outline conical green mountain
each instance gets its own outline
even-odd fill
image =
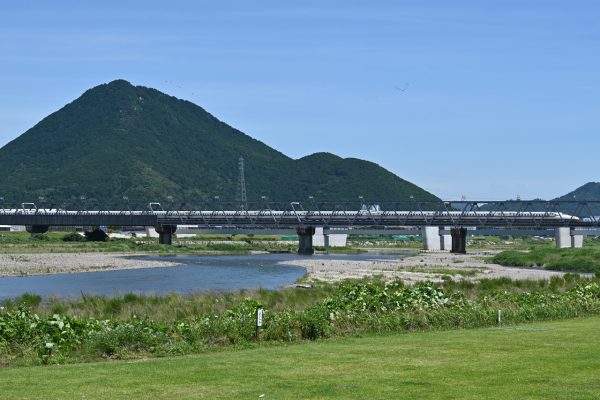
[[[34,201],[40,197],[59,201],[84,197],[102,200],[120,200],[124,196],[151,201],[171,197],[175,199],[236,199],[238,191],[238,159],[244,157],[248,200],[256,200],[265,195],[272,200],[302,200],[311,195],[320,200],[356,199],[361,194],[366,200],[399,201],[413,197],[420,200],[437,200],[435,196],[400,178],[374,163],[351,158],[345,159],[324,152],[294,160],[222,122],[195,104],[170,96],[151,88],[135,86],[124,80],[117,80],[89,90],[76,100],[46,118],[17,138],[0,149],[0,196],[12,201]]]

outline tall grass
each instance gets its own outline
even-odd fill
[[[512,266],[535,267],[542,267],[547,269],[574,272],[592,272],[596,273],[600,272],[600,248],[594,247],[590,248],[565,249],[549,248],[535,248],[527,252],[511,251],[505,251],[498,254],[492,258],[492,262],[503,265]]]
[[[220,314],[227,310],[235,307],[247,299],[253,299],[272,311],[291,310],[301,310],[317,302],[322,300],[335,291],[337,285],[326,283],[317,283],[308,288],[285,288],[275,291],[262,289],[219,292],[208,292],[185,295],[174,293],[166,295],[141,295],[133,293],[112,296],[92,295],[83,295],[74,299],[65,299],[50,297],[42,300],[40,296],[31,294],[25,294],[14,299],[6,300],[0,304],[8,310],[17,309],[19,305],[25,305],[33,312],[41,316],[50,316],[54,314],[70,315],[80,317],[90,317],[100,319],[113,319],[125,321],[135,316],[143,315],[158,321],[170,322],[186,318],[194,318],[201,315],[209,315]]]
[[[265,290],[199,294],[191,296],[140,296],[133,294],[112,297],[84,296],[75,300],[44,299],[30,294],[3,303],[0,313],[0,362],[8,363],[21,362],[66,362],[103,357],[133,357],[141,355],[185,354],[223,346],[247,346],[255,341],[256,308],[264,308],[264,323],[259,340],[279,342],[316,339],[339,335],[373,332],[400,332],[410,330],[468,328],[496,325],[498,309],[502,309],[504,323],[512,323],[567,318],[600,313],[600,281],[569,275],[565,278],[558,277],[544,283],[531,281],[489,280],[480,283],[446,282],[441,285],[422,283],[406,288],[400,280],[388,283],[376,280],[345,281],[338,284],[322,284],[309,289],[287,289],[275,292]]]

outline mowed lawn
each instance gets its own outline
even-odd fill
[[[336,339],[327,341],[245,350],[229,350],[193,356],[46,367],[21,367],[0,369],[0,399],[179,399],[183,398],[216,399],[534,399],[600,399],[600,317],[520,326],[516,328],[432,332]]]

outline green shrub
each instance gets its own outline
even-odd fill
[[[50,237],[47,234],[43,233],[37,233],[31,235],[31,240],[42,241],[50,241]]]
[[[23,307],[29,308],[33,308],[38,306],[41,303],[42,299],[40,295],[28,293],[24,293],[24,294],[14,299],[14,303]]]
[[[101,331],[92,333],[87,342],[88,349],[97,354],[103,356],[123,355],[136,352],[151,352],[168,338],[154,322],[143,318],[134,318],[126,323],[120,323],[108,325]]]
[[[312,340],[329,336],[331,331],[330,317],[330,313],[327,306],[321,304],[310,307],[302,313],[300,314],[299,323],[301,338]]]
[[[76,232],[72,232],[63,236],[61,240],[65,242],[79,242],[86,241],[86,238],[78,233]]]
[[[107,233],[100,229],[96,229],[90,232],[85,232],[84,234],[87,241],[100,242],[107,241],[108,237]]]

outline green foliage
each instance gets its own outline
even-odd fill
[[[0,379],[3,399],[57,399],[62,398],[127,399],[290,399],[362,400],[367,399],[461,399],[469,400],[546,399],[590,400],[598,398],[598,361],[600,357],[600,317],[483,329],[443,331],[438,332],[355,336],[291,346],[265,346],[247,351],[220,351],[184,357],[164,357],[150,360],[105,362],[46,368],[35,367],[1,368]]]
[[[253,250],[277,252],[297,252],[297,242],[287,242],[283,243],[276,241],[274,237],[260,236],[255,240],[244,236],[245,241],[232,241],[221,243],[208,241],[202,237],[175,239],[173,246],[157,244],[157,238],[109,238],[102,242],[89,241],[79,235],[73,233],[69,234],[51,232],[46,234],[48,240],[40,240],[32,239],[29,233],[13,232],[0,235],[0,244],[11,244],[11,246],[0,246],[0,252],[16,254],[53,252],[58,253],[99,252],[141,252],[167,254],[204,254],[217,252],[240,253],[247,253]],[[68,236],[68,241],[63,240],[64,236]]]
[[[129,294],[119,298],[86,297],[80,301],[100,310],[97,314],[116,316],[99,319],[89,316],[60,313],[41,315],[32,310],[40,306],[39,297],[28,295],[7,304],[0,312],[0,349],[13,356],[34,358],[41,363],[65,362],[70,359],[108,357],[117,358],[140,354],[178,354],[227,345],[245,346],[255,340],[256,309],[264,308],[262,340],[281,341],[312,340],[353,333],[384,332],[400,332],[409,330],[466,328],[496,325],[497,310],[502,310],[504,323],[515,323],[590,315],[600,313],[600,286],[598,281],[573,277],[555,279],[531,291],[500,290],[504,287],[515,287],[515,281],[501,280],[484,283],[475,297],[466,295],[473,288],[465,287],[464,291],[456,291],[458,283],[448,282],[447,288],[426,282],[405,288],[401,281],[386,282],[372,281],[348,281],[331,288],[327,295],[301,309],[269,307],[269,297],[265,303],[257,298],[232,298],[230,294],[206,295],[214,301],[212,307],[201,308],[195,307],[182,314],[175,312],[177,303],[183,305],[194,300],[176,295],[150,298]],[[134,314],[122,319],[117,317],[127,308],[143,302],[148,307],[160,307],[161,302],[167,302],[169,313],[157,319]]]
[[[11,197],[4,200],[17,202],[42,196],[48,201],[74,199],[85,195],[91,207],[95,200],[123,202],[123,195],[133,201],[164,201],[171,196],[175,199],[212,199],[216,194],[223,199],[235,199],[237,194],[238,158],[245,157],[248,200],[259,200],[262,195],[272,200],[306,199],[309,194],[318,199],[355,199],[360,195],[373,199],[394,201],[409,200],[409,195],[419,200],[437,200],[435,196],[373,163],[351,158],[344,159],[328,153],[320,153],[294,160],[220,121],[200,107],[152,89],[133,85],[122,79],[88,90],[79,98],[43,120],[0,150],[0,187],[10,187]]]
[[[327,304],[318,304],[308,308],[302,313],[299,314],[299,319],[298,324],[300,328],[301,338],[312,340],[329,336],[332,329],[330,321],[334,317],[330,314],[330,310]]]
[[[35,307],[39,306],[42,300],[41,296],[36,294],[26,293],[19,297],[14,300],[15,303],[23,306],[30,307]]]
[[[88,339],[85,344],[88,350],[96,354],[107,356],[121,355],[136,352],[149,352],[154,351],[156,347],[167,340],[167,336],[160,325],[145,318],[134,317],[130,321],[123,323],[115,323],[111,321],[107,321],[100,325],[102,329],[93,329],[88,332]]]
[[[85,236],[86,240],[90,241],[101,242],[106,241],[108,238],[108,234],[102,230],[100,229],[96,229],[90,232],[85,232]]]
[[[596,247],[591,248],[564,249],[548,248],[534,248],[530,251],[526,252],[512,251],[505,251],[498,254],[492,258],[492,262],[503,265],[511,266],[538,267],[543,267],[547,269],[556,270],[578,272],[596,272],[600,271],[600,249]]]
[[[67,242],[79,242],[86,241],[86,238],[76,232],[72,232],[67,234],[62,237],[62,241]]]
[[[48,235],[44,233],[37,233],[31,235],[31,239],[37,241],[49,241],[50,239]]]

